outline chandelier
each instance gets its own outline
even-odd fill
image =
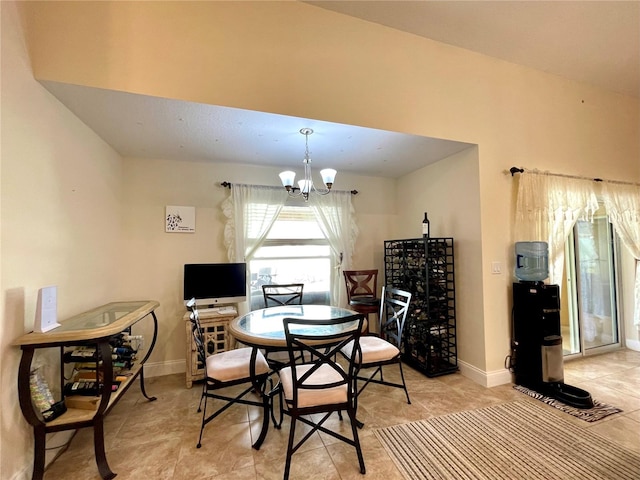
[[[318,190],[313,184],[311,170],[311,160],[309,155],[308,138],[314,131],[310,128],[302,128],[299,132],[305,136],[305,155],[303,160],[304,166],[304,179],[298,182],[298,187],[293,186],[295,179],[295,172],[291,171],[282,171],[279,175],[283,185],[290,196],[295,197],[302,195],[306,202],[311,191],[320,195],[327,195],[330,191],[336,175],[336,170],[330,168],[321,170],[320,174],[327,189]]]

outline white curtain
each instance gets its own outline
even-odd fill
[[[634,291],[635,295],[634,312],[634,325],[640,326],[640,186],[634,185],[628,185],[611,182],[604,182],[602,186],[602,195],[609,218],[622,242],[636,260],[635,286]]]
[[[549,248],[549,283],[558,285],[562,280],[564,268],[564,258],[565,242],[578,219],[592,219],[593,214],[598,208],[598,202],[594,190],[593,181],[566,177],[533,171],[526,171],[521,174],[519,180],[516,214],[515,241],[547,241]]]
[[[227,219],[224,231],[224,242],[230,262],[249,262],[266,237],[277,218],[288,197],[281,187],[272,187],[251,185],[233,184],[230,195],[222,204],[223,213]],[[330,245],[333,259],[331,305],[341,305],[345,303],[346,293],[343,288],[342,267],[351,267],[351,260],[355,242],[358,233],[350,192],[332,191],[329,195],[323,196],[311,195],[309,205]]]
[[[222,204],[222,210],[227,219],[224,231],[224,242],[230,262],[248,262],[259,247],[264,241],[270,229],[277,218],[287,198],[286,192],[281,188],[251,185],[233,184],[230,195]]]
[[[331,305],[346,305],[346,290],[343,286],[342,268],[350,268],[354,246],[358,231],[355,221],[354,209],[351,200],[352,194],[349,192],[333,191],[329,194],[324,196],[314,196],[309,199],[309,206],[315,215],[321,229],[330,244],[333,259],[332,278]]]

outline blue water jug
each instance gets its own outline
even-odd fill
[[[522,281],[542,281],[548,278],[548,246],[547,242],[516,242],[515,247],[516,259],[515,276]]]

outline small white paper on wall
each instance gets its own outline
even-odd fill
[[[165,216],[166,224],[165,231],[171,233],[190,233],[195,232],[195,207],[189,206],[166,206],[166,212]]]

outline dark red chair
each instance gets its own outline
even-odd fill
[[[379,315],[380,307],[380,299],[377,295],[377,285],[378,269],[370,269],[368,270],[344,270],[343,272],[347,293],[348,304],[351,309],[367,316],[367,322],[369,325],[369,314],[374,314]],[[367,333],[369,328],[367,325]]]

